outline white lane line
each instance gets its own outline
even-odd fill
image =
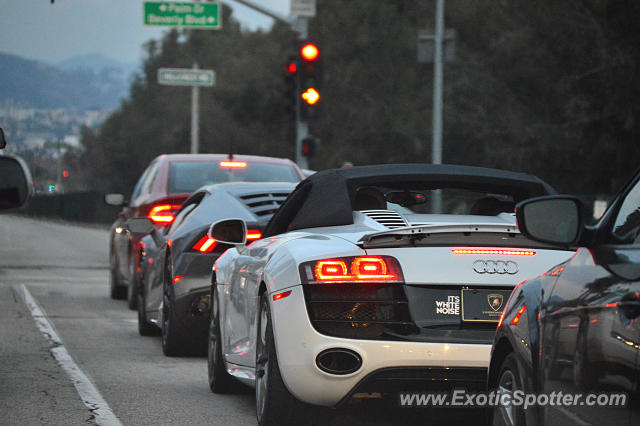
[[[58,363],[65,371],[71,379],[82,401],[89,409],[95,418],[95,424],[109,426],[123,426],[120,422],[91,380],[81,369],[75,362],[66,349],[61,339],[55,330],[55,328],[47,318],[46,314],[24,285],[20,285],[15,287],[17,291],[22,297],[36,324],[39,329],[54,347],[50,351]]]

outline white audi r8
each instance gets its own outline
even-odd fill
[[[350,402],[353,398],[394,396],[394,392],[410,389],[424,391],[444,390],[456,387],[484,389],[492,340],[501,312],[514,286],[527,277],[536,276],[568,258],[571,253],[523,238],[515,226],[514,203],[527,198],[555,193],[551,187],[533,175],[465,166],[406,164],[356,167],[323,171],[313,175],[298,185],[268,224],[263,238],[246,246],[246,224],[240,220],[227,220],[212,224],[209,236],[224,243],[236,244],[215,262],[212,280],[208,353],[210,386],[213,392],[227,392],[237,380],[256,387],[257,418],[260,424],[286,424],[295,422],[306,404],[334,406]]]

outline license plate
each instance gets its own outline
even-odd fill
[[[488,289],[462,289],[461,293],[462,307],[462,320],[465,322],[498,322],[507,301],[511,293],[511,290]]]

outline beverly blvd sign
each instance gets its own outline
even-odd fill
[[[198,3],[176,2],[144,2],[144,24],[152,26],[162,26],[183,27],[197,29],[221,29],[220,10],[219,3]]]
[[[162,85],[181,86],[213,86],[215,83],[215,72],[211,70],[187,69],[169,68],[158,68],[158,83]]]

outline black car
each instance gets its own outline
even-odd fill
[[[147,230],[153,229],[152,233],[141,240],[142,249],[138,298],[139,331],[141,335],[151,335],[162,329],[162,347],[165,355],[170,356],[204,353],[206,349],[209,315],[209,295],[213,265],[216,259],[231,246],[219,243],[208,235],[212,223],[228,218],[243,219],[247,224],[247,240],[252,241],[262,238],[262,231],[273,214],[296,185],[282,182],[264,183],[235,182],[210,185],[197,190],[184,203],[175,216],[175,220],[164,234],[153,227],[147,219],[138,219],[138,225],[147,221]],[[132,232],[136,232],[135,225],[130,224]]]
[[[531,239],[565,248],[572,247],[578,249],[572,257],[541,276],[524,282],[514,290],[505,309],[494,340],[488,379],[489,388],[511,395],[516,391],[537,395],[582,394],[577,404],[561,406],[532,406],[525,410],[514,404],[496,407],[492,412],[493,424],[614,424],[620,426],[640,423],[640,174],[638,172],[613,202],[595,226],[584,226],[582,218],[582,205],[577,198],[569,196],[549,196],[523,201],[516,207],[519,230]],[[605,404],[590,404],[588,397],[602,392],[626,395],[626,401],[601,399]]]

